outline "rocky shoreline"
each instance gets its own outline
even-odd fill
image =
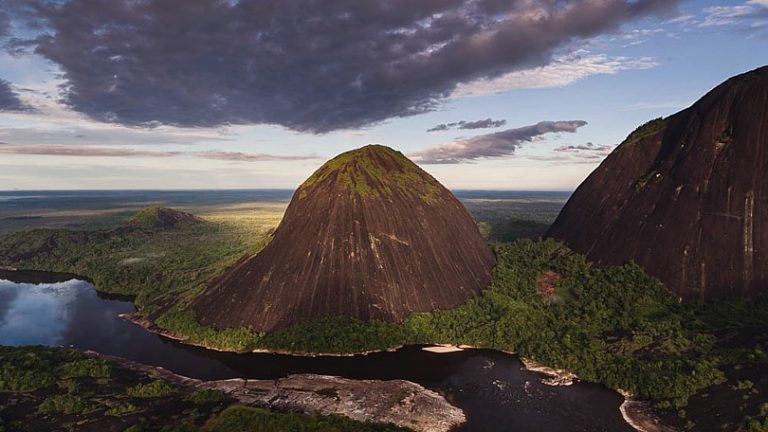
[[[541,382],[546,385],[555,386],[570,386],[579,378],[573,373],[566,370],[553,368],[542,365],[531,359],[519,357],[521,361],[527,370],[545,375],[547,378],[542,379]]]
[[[676,429],[663,424],[659,418],[653,413],[649,403],[635,398],[627,392],[620,389],[613,389],[626,398],[620,407],[620,411],[625,421],[638,432],[675,432]],[[528,358],[522,357],[513,352],[505,352],[506,354],[517,355],[527,370],[546,376],[540,381],[544,384],[552,386],[570,386],[579,379],[577,375],[567,370],[548,367]],[[141,326],[147,330],[165,337],[187,344],[222,352],[232,352],[202,344],[191,342],[186,337],[159,327],[149,320],[137,316],[133,314],[120,314],[121,318]],[[403,346],[384,350],[374,350],[356,353],[309,353],[275,350],[260,349],[242,352],[267,353],[310,357],[323,356],[334,356],[341,357],[370,354],[385,351],[395,351]],[[448,353],[470,349],[481,349],[477,347],[465,345],[438,344],[433,347],[424,349],[431,352],[440,353]],[[255,380],[239,380],[248,382]],[[347,380],[357,382],[361,381]]]
[[[625,399],[620,407],[620,411],[624,420],[638,432],[677,432],[677,429],[664,424],[661,421],[652,411],[649,401],[639,400],[635,398],[628,392],[621,390],[617,390]]]
[[[129,369],[160,378],[180,386],[221,391],[244,405],[283,411],[327,415],[340,415],[359,421],[390,423],[422,432],[447,432],[464,423],[466,418],[462,410],[450,404],[439,394],[412,382],[403,380],[354,380],[331,376],[308,374],[298,374],[275,380],[230,379],[226,380],[204,381],[175,374],[163,368],[150,366],[123,358],[105,355],[86,350],[86,355],[111,361]]]
[[[614,391],[616,391],[624,397],[624,401],[619,408],[622,416],[625,421],[638,432],[675,432],[678,430],[662,423],[661,421],[653,412],[649,402],[637,399],[630,393],[620,389]],[[539,373],[544,375],[548,378],[541,379],[543,384],[555,386],[569,386],[578,380],[578,376],[571,372],[566,370],[553,368],[542,365],[530,359],[519,357],[527,370]]]

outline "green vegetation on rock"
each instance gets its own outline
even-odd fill
[[[660,174],[655,170],[649,172],[640,178],[635,184],[635,188],[636,192],[640,192],[647,186],[649,182],[655,178],[660,177]]]
[[[418,198],[427,203],[432,203],[437,201],[441,187],[437,182],[401,153],[385,146],[377,145],[369,145],[361,148],[343,153],[325,163],[298,188],[299,198],[305,197],[309,188],[316,184],[334,176],[334,182],[344,190],[354,193],[363,198],[378,196],[383,193],[388,195],[396,192],[401,194],[408,195],[416,194]],[[388,159],[393,168],[385,170],[380,163],[375,162],[372,158],[383,157]]]
[[[225,395],[221,392],[216,390],[206,389],[201,389],[195,391],[189,395],[186,399],[196,404],[202,404],[220,402],[225,399]]]
[[[153,398],[171,396],[174,392],[173,386],[161,380],[156,380],[148,383],[141,383],[127,389],[126,393],[130,396],[140,398]]]
[[[61,395],[53,395],[46,398],[38,407],[38,412],[46,414],[49,413],[76,414],[85,412],[90,407],[87,401],[81,397],[70,394],[63,394]]]
[[[140,409],[135,405],[129,402],[125,402],[113,407],[106,410],[105,414],[112,416],[123,416],[134,413]]]
[[[630,145],[635,143],[662,130],[666,127],[667,119],[660,117],[651,120],[639,126],[625,138],[621,145]]]

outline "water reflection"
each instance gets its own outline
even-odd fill
[[[86,282],[74,280],[49,285],[17,284],[7,281],[0,280],[0,341],[7,345],[28,345],[32,344],[53,345],[61,343],[64,338],[64,334],[70,326],[72,305],[77,304],[77,296],[88,292],[82,288],[89,286]]]

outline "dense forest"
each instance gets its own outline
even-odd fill
[[[201,326],[186,305],[206,283],[246,253],[255,253],[269,239],[262,235],[250,235],[246,228],[205,223],[166,229],[124,227],[109,231],[78,232],[42,230],[0,238],[0,265],[72,272],[90,277],[101,291],[136,295],[140,313],[191,343],[236,351],[263,349],[300,353],[349,353],[386,349],[409,344],[461,344],[513,352],[548,366],[570,370],[582,379],[603,384],[654,401],[656,409],[681,427],[695,428],[692,412],[716,402],[701,398],[711,390],[723,394],[722,417],[713,420],[725,427],[764,431],[768,426],[767,383],[749,378],[768,365],[768,301],[764,299],[679,303],[664,286],[633,264],[606,268],[593,267],[584,257],[551,240],[536,241],[525,239],[492,245],[497,258],[491,284],[478,297],[454,309],[413,314],[401,323],[363,322],[337,316],[311,321],[274,333],[258,334],[246,329],[215,329]],[[138,257],[146,260],[126,265],[126,261]]]

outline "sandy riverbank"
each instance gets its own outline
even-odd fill
[[[447,344],[439,344],[432,346],[427,346],[422,348],[423,351],[441,354],[451,353],[464,351],[463,347]]]

